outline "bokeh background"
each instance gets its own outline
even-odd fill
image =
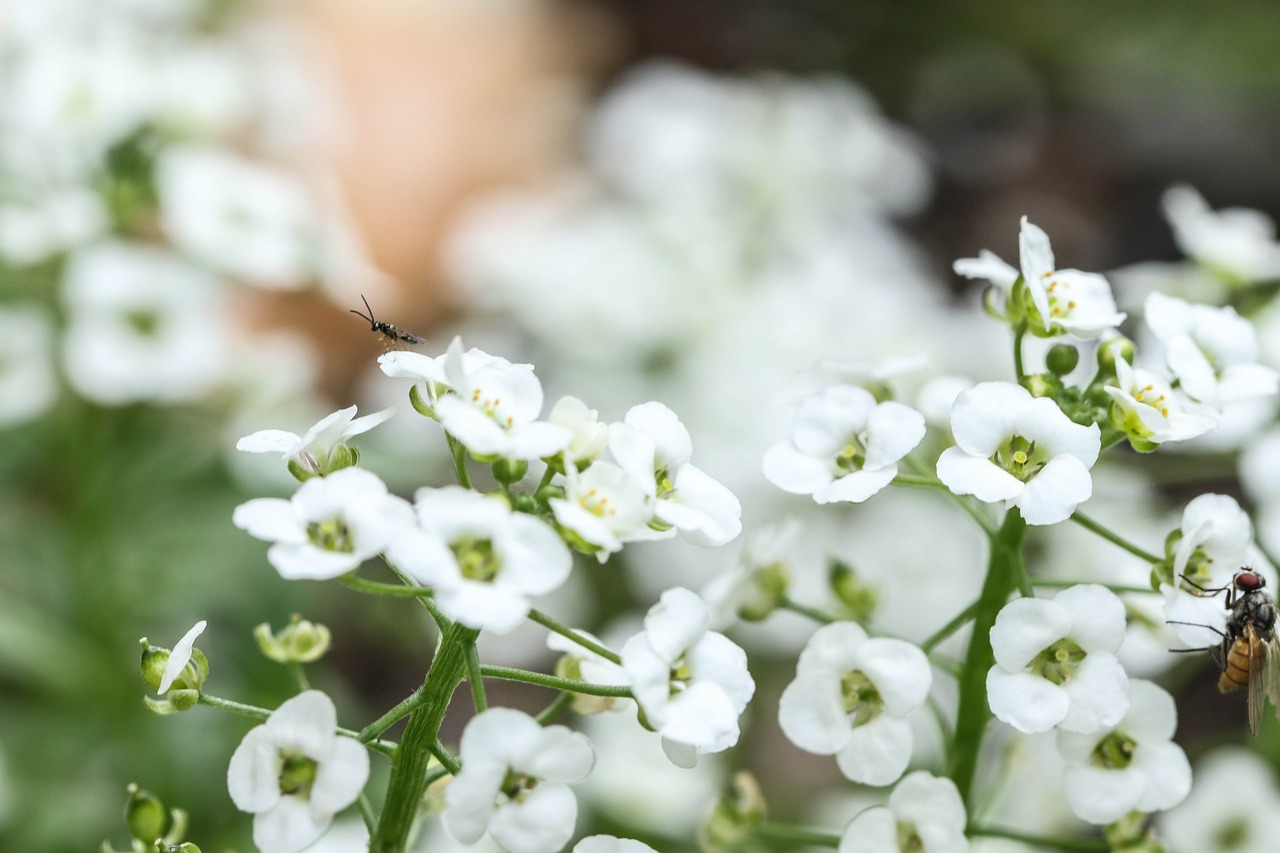
[[[235,454],[235,438],[264,427],[299,431],[340,406],[405,410],[359,442],[367,465],[404,493],[449,478],[439,434],[403,405],[406,387],[377,373],[378,337],[348,313],[366,295],[378,317],[424,335],[433,354],[459,332],[468,343],[536,364],[551,399],[572,392],[614,420],[635,402],[665,400],[694,433],[696,462],[741,495],[748,532],[790,514],[807,524],[793,551],[798,596],[821,605],[828,560],[847,562],[876,605],[861,615],[879,629],[918,640],[945,622],[982,577],[984,543],[943,501],[888,495],[853,512],[817,511],[763,483],[758,454],[788,432],[787,384],[825,358],[871,363],[924,353],[932,365],[902,377],[908,396],[932,375],[1009,376],[1007,332],[981,317],[977,289],[950,273],[951,260],[988,248],[1013,259],[1022,214],[1049,231],[1060,265],[1107,272],[1130,311],[1153,285],[1254,310],[1267,362],[1280,368],[1280,329],[1267,280],[1226,292],[1185,260],[1161,212],[1161,195],[1174,183],[1191,183],[1212,204],[1280,212],[1280,17],[1270,2],[1015,3],[602,0],[4,0],[0,5],[0,849],[60,853],[124,840],[124,785],[133,781],[192,811],[192,837],[205,851],[250,850],[249,824],[225,796],[224,767],[248,722],[202,709],[162,720],[145,712],[137,669],[138,637],[167,646],[203,617],[213,694],[272,707],[292,692],[286,674],[257,654],[249,631],[298,613],[331,626],[335,648],[311,679],[336,698],[344,724],[359,727],[417,686],[433,643],[420,611],[332,586],[280,580],[258,544],[229,523],[238,502],[291,488],[278,459]],[[692,774],[673,770],[627,717],[586,720],[602,752],[580,824],[646,839],[663,851],[680,851],[731,769],[755,771],[777,817],[839,828],[869,796],[779,738],[773,709],[810,627],[783,615],[734,634],[750,650],[759,690],[742,747]],[[1245,429],[1159,460],[1122,457],[1100,484],[1091,512],[1157,550],[1187,497],[1209,490],[1236,494],[1257,510],[1262,542],[1280,542],[1263,471],[1247,494],[1238,484],[1239,457],[1275,414],[1271,406],[1248,413]],[[666,586],[700,586],[737,561],[742,541],[714,553],[671,542],[642,547],[604,568],[586,564],[546,609],[607,636],[624,635]],[[1207,660],[1172,660],[1158,635],[1128,644],[1130,670],[1158,676],[1179,694],[1183,743],[1194,759],[1242,735],[1243,704],[1216,696]],[[1083,833],[1054,791],[1051,748],[997,737],[1014,770],[988,785],[987,812],[1012,826]],[[1052,531],[1035,543],[1042,573],[1143,582],[1144,566],[1073,531]],[[518,634],[483,650],[493,662],[547,667],[538,634]],[[538,709],[546,695],[495,687],[493,700]],[[1270,725],[1254,746],[1272,761],[1280,757],[1280,734]],[[923,766],[936,759],[940,742],[925,720]],[[454,738],[465,720],[464,700],[447,723]]]

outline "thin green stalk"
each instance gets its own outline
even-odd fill
[[[409,714],[426,701],[426,697],[421,687],[359,732],[357,739],[362,742],[366,742],[377,737],[388,729],[398,721]]]
[[[1088,853],[1107,853],[1112,849],[1105,841],[1055,836],[1039,836],[1020,832],[1015,830],[979,825],[970,825],[967,830],[968,835],[1012,840],[1022,842],[1033,846],[1072,851],[1084,851]]]
[[[988,536],[994,536],[996,531],[989,519],[971,504],[968,499],[953,492],[943,484],[930,476],[926,467],[912,456],[908,455],[904,460],[908,466],[919,476],[915,478],[918,482],[904,480],[902,485],[916,485],[933,488],[935,482],[942,487],[949,498],[971,517]]]
[[[535,716],[535,720],[541,725],[546,725],[570,705],[573,699],[573,694],[568,692],[563,692],[545,708]]]
[[[1027,323],[1023,321],[1015,328],[1013,344],[1013,357],[1016,380],[1019,385],[1025,385],[1026,377],[1023,360],[1023,342],[1028,329]]]
[[[395,597],[430,598],[434,592],[429,588],[405,586],[400,584],[395,584],[372,581],[359,577],[354,572],[338,577],[339,582],[351,589],[370,594]]]
[[[447,440],[450,452],[454,465],[456,477],[460,485],[467,489],[473,488],[466,465],[466,448],[453,435],[446,431],[445,435]]]
[[[974,618],[980,601],[975,601],[967,607],[929,637],[921,645],[921,649],[927,654]]]
[[[535,494],[550,485],[556,474],[556,470],[549,465],[545,470],[535,490]]]
[[[778,603],[779,609],[787,610],[809,618],[821,624],[830,624],[841,620],[834,616],[812,607],[797,602],[787,596],[783,596]]]
[[[438,738],[439,729],[454,692],[466,675],[466,646],[474,641],[476,632],[455,623],[442,635],[436,653],[422,687],[426,702],[411,713],[403,735],[393,758],[394,762],[381,816],[370,841],[369,853],[404,853],[427,784],[431,751]]]
[[[553,632],[565,637],[586,649],[615,664],[621,664],[621,658],[614,652],[557,621],[541,611],[534,609],[527,614],[529,619]]]
[[[1049,579],[1036,578],[1032,580],[1035,587],[1058,588],[1067,588],[1084,583],[1100,585],[1117,594],[1131,593],[1160,594],[1149,587],[1112,584],[1093,581]]]
[[[949,760],[949,775],[956,784],[963,799],[968,803],[983,736],[990,716],[986,692],[986,674],[994,662],[990,638],[990,631],[1000,610],[1018,585],[1018,565],[1021,559],[1021,547],[1027,525],[1016,507],[1009,510],[999,531],[992,541],[987,573],[974,616],[974,626],[958,684],[959,698],[953,747]]]
[[[439,740],[435,740],[431,747],[431,753],[444,768],[451,774],[457,774],[461,768],[461,764],[459,760],[449,752]]]
[[[938,478],[921,475],[899,474],[892,481],[892,485],[904,485],[943,489],[947,488]]]
[[[1101,537],[1145,561],[1153,564],[1161,562],[1162,558],[1155,555],[1129,542],[1119,535],[1077,511],[1070,516],[1071,520]]]
[[[264,721],[272,714],[272,710],[224,699],[202,692],[200,692],[197,703],[251,718]],[[360,742],[370,749],[389,756],[393,754],[396,748],[396,744],[391,742],[369,739],[362,739],[359,732],[339,727],[334,730],[339,735],[352,738]]]
[[[622,685],[599,684],[568,679],[520,669],[489,665],[482,665],[481,670],[483,677],[514,681],[590,695],[612,697],[633,698],[629,687]]]
[[[300,691],[305,691],[310,689],[309,681],[307,677],[303,666],[297,662],[293,662],[288,665],[291,674]]]
[[[476,646],[473,641],[466,649],[467,678],[469,682],[473,705],[476,713],[481,713],[488,708],[480,662]]]
[[[357,807],[359,812],[368,832],[372,833],[376,823],[376,815],[373,810],[372,805],[366,793],[362,790],[357,799]]]
[[[757,838],[770,842],[785,844],[788,850],[794,846],[838,847],[841,839],[839,835],[819,830],[813,830],[781,823],[764,822],[753,827],[752,834]]]

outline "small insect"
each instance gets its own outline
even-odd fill
[[[1269,699],[1280,718],[1280,641],[1276,635],[1277,608],[1274,599],[1264,590],[1265,578],[1250,569],[1242,569],[1235,576],[1231,585],[1214,589],[1207,589],[1190,582],[1207,594],[1227,593],[1226,606],[1229,612],[1221,646],[1221,672],[1218,683],[1219,690],[1224,693],[1247,687],[1248,720],[1251,733],[1257,736],[1265,699]]]
[[[380,333],[389,345],[402,342],[410,344],[421,344],[425,342],[423,338],[384,321],[379,321],[374,318],[372,310],[366,298],[362,295],[361,297],[369,313],[367,315],[353,308],[349,311],[371,323],[371,331]]]

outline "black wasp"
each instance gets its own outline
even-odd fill
[[[402,342],[415,345],[425,343],[424,339],[399,327],[383,321],[379,321],[374,318],[372,310],[366,298],[362,295],[361,297],[368,311],[367,315],[355,309],[350,309],[350,312],[371,323],[371,331],[380,333],[389,345]]]

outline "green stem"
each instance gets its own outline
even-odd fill
[[[1027,323],[1024,321],[1017,326],[1014,331],[1013,352],[1014,367],[1016,376],[1016,380],[1019,385],[1025,386],[1026,377],[1023,360],[1023,343],[1027,330]]]
[[[461,768],[461,764],[459,760],[448,751],[438,739],[430,747],[431,753],[448,772],[456,775]]]
[[[924,641],[921,645],[921,649],[927,654],[966,624],[973,619],[977,611],[979,602],[975,601]]]
[[[577,644],[614,664],[621,665],[621,659],[619,655],[605,647],[555,620],[541,611],[535,609],[529,611],[528,618],[537,624],[541,625],[551,631],[567,638]]]
[[[402,579],[403,584],[394,584],[372,581],[359,577],[354,571],[338,578],[339,582],[355,591],[391,597],[417,598],[443,634],[448,628],[452,621],[440,611],[433,599],[434,590],[416,585],[394,566],[387,562],[388,567]]]
[[[472,641],[466,649],[467,678],[469,682],[473,705],[476,713],[481,713],[488,708],[486,695],[481,670],[482,670],[476,646]]]
[[[909,455],[903,460],[919,476],[903,480],[903,485],[917,485],[927,487],[934,487],[934,482],[943,487],[947,496],[972,518],[988,536],[994,536],[996,532],[990,521],[963,496],[956,494],[939,481],[929,475],[928,468],[913,457]],[[897,476],[894,482],[899,482]]]
[[[1154,564],[1161,562],[1161,558],[1129,542],[1122,537],[1089,518],[1082,513],[1077,511],[1070,516],[1071,520],[1115,545],[1147,562]]]
[[[812,830],[785,824],[765,822],[752,827],[752,835],[766,841],[786,844],[788,849],[794,846],[839,847],[841,836],[818,830]]]
[[[466,465],[466,448],[452,434],[446,431],[445,434],[454,465],[456,477],[460,485],[467,489],[473,488]]]
[[[366,793],[363,790],[357,798],[357,807],[359,812],[368,832],[371,834],[376,824],[376,815],[373,810],[372,805]]]
[[[784,595],[779,602],[779,608],[787,610],[809,618],[821,624],[830,624],[841,620],[836,617],[809,606],[801,604]]]
[[[198,703],[204,705],[258,720],[265,721],[273,712],[272,710],[224,699],[202,692],[198,696]],[[397,745],[391,742],[369,739],[362,739],[359,732],[339,727],[334,730],[339,735],[352,738],[360,742],[370,749],[389,756],[393,755]]]
[[[623,685],[613,685],[592,683],[557,677],[515,668],[489,665],[482,665],[481,670],[484,677],[521,682],[561,690],[590,695],[611,697],[632,698],[630,687]]]
[[[1159,594],[1156,590],[1146,587],[1111,584],[1092,581],[1049,579],[1033,579],[1033,585],[1037,587],[1054,588],[1060,589],[1074,586],[1084,583],[1102,586],[1111,591],[1118,594],[1130,593]]]
[[[1000,610],[1018,585],[1018,566],[1021,560],[1021,547],[1027,525],[1016,507],[1009,510],[999,531],[992,541],[988,570],[974,616],[974,625],[958,686],[959,700],[952,753],[949,757],[949,775],[956,784],[963,799],[968,803],[983,736],[990,714],[986,692],[987,672],[995,664],[991,646],[990,631]]]
[[[1073,851],[1086,851],[1090,853],[1108,853],[1112,848],[1104,841],[1053,836],[1037,836],[1003,828],[980,825],[970,825],[967,830],[967,835],[1014,840],[1034,846]]]
[[[370,841],[369,853],[404,853],[428,780],[429,760],[438,737],[439,729],[454,692],[466,675],[466,646],[474,641],[477,632],[454,623],[442,636],[421,691],[428,699],[412,712],[396,752],[381,817]]]
[[[943,489],[947,488],[941,481],[935,478],[924,475],[897,474],[892,481],[892,485],[901,485],[925,487]]]
[[[573,699],[573,694],[568,692],[563,692],[544,709],[535,716],[536,721],[541,725],[546,725],[570,705]]]
[[[377,737],[388,729],[398,721],[409,714],[426,701],[426,697],[421,687],[407,697],[372,723],[361,730],[356,738],[362,742],[366,742]]]
[[[549,465],[544,472],[534,493],[535,495],[542,491],[545,488],[550,485],[557,472]]]
[[[291,662],[288,666],[292,676],[300,691],[305,691],[310,689],[309,681],[301,664],[297,662]]]

